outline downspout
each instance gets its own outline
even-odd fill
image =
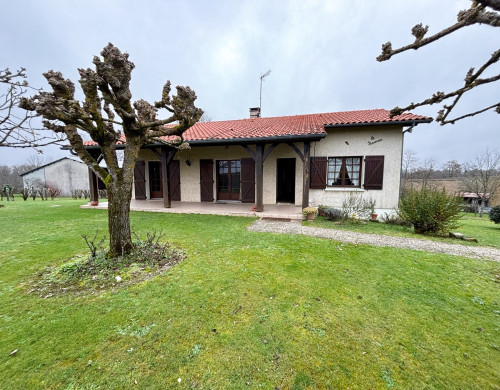
[[[413,128],[419,124],[415,122],[413,122],[411,126],[407,129],[403,130],[402,139],[401,157],[400,172],[399,192],[398,201],[398,206],[399,204],[401,199],[402,191],[402,178],[403,170],[402,172],[403,161],[404,143],[404,139],[405,133],[412,133]]]

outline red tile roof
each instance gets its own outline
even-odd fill
[[[257,118],[197,123],[183,134],[186,141],[209,141],[239,140],[287,136],[295,137],[317,135],[321,138],[326,135],[325,126],[348,126],[393,124],[403,124],[407,125],[413,122],[431,122],[431,118],[407,113],[391,118],[389,116],[389,111],[384,109],[352,111],[302,115]],[[84,145],[89,146],[97,145],[94,141],[86,141]]]

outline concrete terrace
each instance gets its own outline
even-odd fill
[[[172,208],[163,208],[163,199],[155,199],[151,200],[131,200],[131,210],[138,211],[172,213],[189,214],[209,214],[216,215],[239,216],[280,219],[303,220],[302,207],[289,204],[274,204],[264,205],[264,212],[257,212],[252,210],[254,205],[250,203],[228,202],[187,202],[171,201]],[[107,202],[100,202],[97,206],[83,205],[81,208],[107,209]]]

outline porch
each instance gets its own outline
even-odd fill
[[[264,211],[258,212],[252,210],[253,204],[236,202],[190,202],[172,201],[170,209],[164,207],[163,199],[143,200],[138,200],[132,199],[130,210],[137,211],[188,214],[206,214],[232,216],[239,216],[280,219],[303,220],[302,207],[291,204],[272,204],[264,205]],[[80,208],[107,209],[107,202],[100,202],[97,206],[84,205]]]

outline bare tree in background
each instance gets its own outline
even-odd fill
[[[427,188],[431,187],[431,180],[434,176],[436,163],[435,159],[431,157],[432,158],[426,158],[417,168],[413,173],[413,177],[421,184],[421,188]]]
[[[442,167],[443,177],[446,178],[454,178],[460,176],[462,173],[462,165],[455,160],[452,160],[445,162]]]
[[[480,216],[482,216],[485,203],[495,195],[500,188],[500,175],[498,170],[500,169],[500,152],[487,150],[481,154],[474,160],[464,164],[464,170],[463,187],[464,191],[471,192],[475,194],[480,201],[479,210]]]
[[[52,132],[33,127],[31,121],[37,115],[18,108],[21,98],[26,95],[29,89],[34,89],[29,86],[26,77],[26,70],[22,68],[15,72],[12,72],[8,69],[0,70],[0,147],[7,147],[24,148],[31,147],[39,150],[40,147],[58,143],[64,138]]]
[[[200,117],[199,122],[211,122],[213,121],[211,116],[210,116],[206,113],[204,112],[202,116]]]
[[[422,47],[438,40],[464,27],[481,24],[493,27],[500,27],[500,0],[473,0],[469,9],[461,11],[458,14],[456,23],[429,37],[425,38],[428,28],[421,23],[413,27],[411,32],[415,39],[413,43],[394,50],[390,41],[382,45],[382,53],[377,58],[378,61],[384,61],[388,60],[395,55],[412,49],[416,50]],[[500,49],[494,52],[477,70],[472,66],[465,76],[465,82],[462,87],[450,92],[446,92],[438,91],[429,98],[418,103],[412,103],[407,106],[402,108],[398,107],[393,108],[390,113],[392,117],[398,115],[406,111],[412,110],[419,106],[430,105],[437,103],[441,103],[446,100],[451,99],[451,104],[444,104],[442,110],[439,111],[436,119],[441,125],[452,124],[459,120],[477,115],[489,110],[494,110],[500,114],[500,101],[491,105],[463,115],[450,119],[448,117],[464,94],[479,86],[495,82],[500,80],[500,73],[486,78],[483,74],[499,61],[500,57]]]
[[[148,144],[165,143],[173,147],[179,147],[184,144],[182,135],[187,129],[198,121],[204,111],[194,106],[196,95],[189,87],[177,86],[177,96],[170,96],[171,86],[169,81],[164,85],[161,100],[152,105],[143,99],[132,103],[132,94],[130,90],[131,73],[135,65],[128,59],[129,55],[122,52],[110,43],[100,52],[102,59],[95,55],[93,62],[95,69],[79,69],[80,78],[79,82],[85,96],[85,101],[81,102],[75,99],[75,86],[71,80],[63,78],[62,73],[51,71],[44,73],[45,77],[52,88],[52,92],[41,92],[35,96],[21,101],[21,107],[35,112],[44,118],[44,126],[59,134],[65,134],[74,151],[103,181],[107,187],[108,201],[109,256],[114,257],[131,252],[133,248],[131,238],[129,213],[132,193],[134,168],[141,147]],[[101,154],[107,166],[107,171],[99,165],[97,158],[86,149],[79,131],[85,132],[99,145]],[[165,109],[171,115],[165,119],[157,119],[157,109]],[[119,166],[117,150],[123,146],[123,163]]]
[[[413,188],[412,178],[413,174],[417,167],[418,161],[417,154],[410,150],[405,150],[403,154],[402,163],[402,191],[405,192]]]

